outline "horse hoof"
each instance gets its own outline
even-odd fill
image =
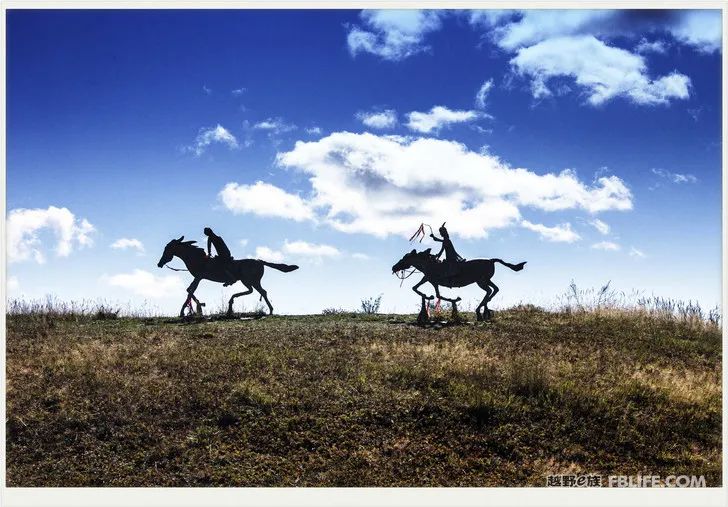
[[[461,297],[457,297],[454,302],[460,302],[462,300]]]

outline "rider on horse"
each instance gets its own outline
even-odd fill
[[[217,254],[216,258],[225,265],[230,264],[234,260],[229,249],[222,238],[213,232],[211,228],[205,227],[203,233],[208,236],[207,247],[207,251],[208,257],[211,257],[211,247],[214,246]],[[227,286],[234,284],[237,280],[237,277],[225,267],[225,272],[230,280],[222,285]]]
[[[436,237],[434,233],[430,235],[433,240],[437,242],[442,242],[443,244],[441,249],[434,257],[438,259],[445,253],[445,259],[443,263],[446,275],[454,275],[457,271],[459,261],[464,263],[465,259],[458,254],[455,250],[444,222],[439,229],[440,234],[442,235],[442,239]]]

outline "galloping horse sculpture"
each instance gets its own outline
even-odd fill
[[[180,311],[180,317],[184,317],[184,311],[191,300],[200,305],[194,294],[201,280],[205,279],[220,283],[230,283],[230,275],[234,276],[236,281],[241,281],[248,290],[231,295],[228,306],[228,315],[233,314],[233,302],[236,297],[252,294],[254,288],[265,301],[269,309],[270,314],[273,314],[273,307],[267,297],[267,293],[260,283],[266,266],[285,272],[295,271],[299,266],[267,262],[256,259],[243,259],[230,262],[214,257],[208,257],[203,249],[195,245],[196,241],[192,240],[184,241],[184,236],[174,239],[167,244],[157,266],[162,267],[168,263],[176,256],[181,259],[194,279],[187,289],[188,295]]]
[[[429,282],[434,288],[436,296],[440,299],[454,304],[460,301],[460,296],[454,299],[441,296],[438,286],[452,287],[463,287],[475,283],[487,293],[476,309],[476,319],[480,321],[489,319],[491,314],[487,305],[500,289],[491,280],[495,272],[495,263],[500,263],[515,271],[522,270],[526,262],[515,264],[505,262],[500,259],[475,259],[462,262],[458,262],[458,268],[456,272],[449,272],[446,266],[440,262],[430,253],[430,249],[418,252],[414,249],[405,255],[392,268],[393,273],[413,268],[423,273],[423,277],[412,289],[422,298],[423,310],[425,306],[425,300],[432,300],[435,296],[428,296],[417,289],[422,285]],[[480,313],[481,307],[485,312]]]

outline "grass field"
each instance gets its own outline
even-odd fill
[[[675,319],[636,311],[549,312],[523,306],[497,313],[492,322],[429,330],[402,323],[414,317],[354,314],[284,317],[189,324],[164,323],[163,319],[118,318],[105,314],[84,316],[9,315],[7,339],[7,484],[15,486],[544,486],[547,474],[704,475],[708,486],[721,485],[721,336],[719,326],[700,320]]]

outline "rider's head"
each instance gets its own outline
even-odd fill
[[[441,227],[439,229],[440,234],[445,238],[449,238],[449,234],[446,228],[445,227],[445,223],[443,223]]]
[[[210,235],[212,234],[212,230],[208,227],[205,227],[203,231],[205,235],[209,236]]]

